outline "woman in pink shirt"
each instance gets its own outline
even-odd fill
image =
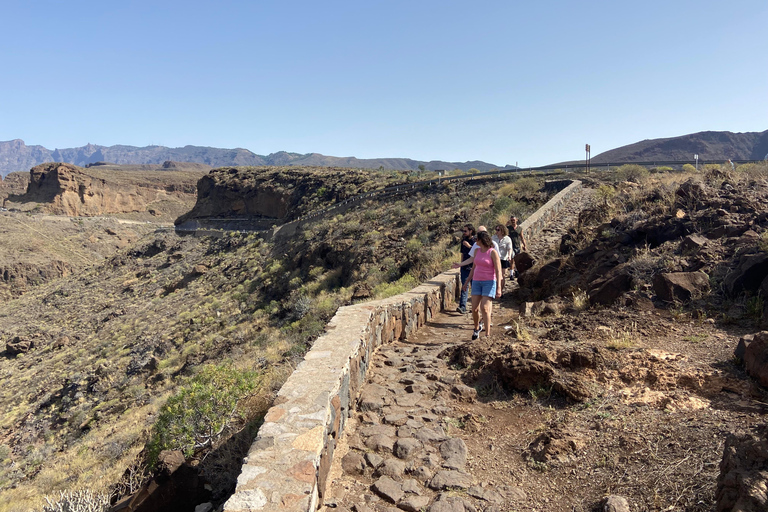
[[[472,340],[478,339],[480,331],[485,327],[486,338],[490,335],[492,304],[492,298],[501,298],[502,288],[502,275],[500,258],[498,253],[493,247],[491,236],[485,231],[477,233],[477,243],[481,247],[475,252],[473,266],[469,276],[462,288],[464,291],[472,282],[472,293],[471,300],[474,328]],[[482,309],[483,322],[480,324],[480,309]]]

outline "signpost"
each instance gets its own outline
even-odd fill
[[[695,168],[697,172],[698,170],[698,163],[699,155],[697,154],[694,155],[695,163]]]
[[[591,154],[591,148],[589,144],[586,144],[585,147],[586,153],[585,166],[586,164],[585,171],[588,173],[590,170],[590,165],[591,157],[590,152]]]

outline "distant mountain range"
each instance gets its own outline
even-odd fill
[[[0,142],[0,175],[4,176],[12,172],[20,171],[25,172],[36,165],[47,162],[60,162],[69,163],[83,167],[98,162],[107,162],[117,164],[161,164],[168,161],[201,163],[213,167],[236,166],[263,166],[267,165],[282,166],[294,165],[299,166],[323,166],[357,168],[381,168],[399,170],[417,170],[421,164],[428,170],[446,170],[475,168],[481,171],[514,168],[514,166],[498,166],[480,161],[456,162],[432,161],[427,162],[404,158],[359,159],[354,157],[336,157],[313,153],[306,154],[279,152],[263,156],[241,148],[229,149],[195,146],[186,146],[182,148],[170,148],[162,146],[139,147],[118,145],[108,147],[90,144],[82,147],[50,150],[40,145],[27,146],[20,138],[12,141]]]
[[[694,155],[698,154],[700,160],[762,160],[768,158],[768,130],[761,132],[754,132],[736,133],[724,131],[708,131],[675,137],[646,140],[607,151],[595,156],[591,160],[593,164],[650,161],[693,161]]]

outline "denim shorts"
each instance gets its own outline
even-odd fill
[[[472,280],[472,295],[477,296],[485,296],[495,298],[496,294],[496,280],[482,280],[484,281]]]

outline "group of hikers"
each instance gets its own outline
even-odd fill
[[[476,231],[473,225],[467,224],[462,228],[461,255],[461,263],[454,264],[452,268],[460,268],[461,286],[462,284],[460,299],[457,311],[465,314],[469,293],[469,286],[471,282],[471,309],[474,325],[472,340],[478,339],[481,332],[485,332],[485,337],[490,336],[492,303],[493,298],[500,298],[508,275],[510,279],[516,278],[515,255],[527,250],[527,245],[516,216],[511,216],[509,225],[499,224],[495,226],[493,235],[489,234],[485,226],[479,226]]]

